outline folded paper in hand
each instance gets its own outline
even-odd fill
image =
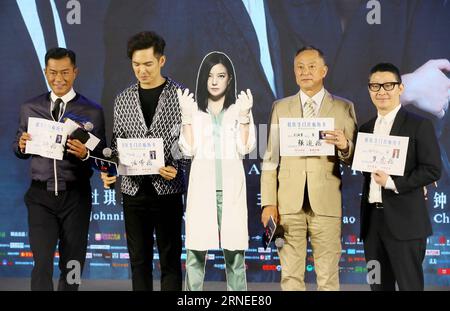
[[[268,246],[271,242],[276,230],[277,226],[272,216],[270,216],[270,218],[266,226],[265,226],[263,239],[264,243],[264,249],[267,249]]]

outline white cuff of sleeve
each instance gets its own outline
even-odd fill
[[[81,159],[81,161],[86,161],[88,158],[89,160],[90,154],[89,148],[88,150],[87,148],[87,153],[85,157],[86,158]]]
[[[250,122],[250,118],[249,114],[245,115],[240,115],[239,118],[239,123],[242,124],[249,124]]]
[[[182,123],[182,125],[191,125],[192,123],[192,116],[190,115],[188,116],[186,115],[181,117]]]
[[[391,176],[388,176],[388,178],[386,182],[385,189],[394,191],[397,195],[398,193],[398,192],[396,188],[395,184],[392,179]]]

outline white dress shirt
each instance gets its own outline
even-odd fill
[[[76,95],[76,93],[72,87],[71,89],[68,93],[61,97],[58,97],[53,91],[50,93],[51,103],[51,108],[50,112],[53,110],[55,101],[59,98],[61,98],[62,102],[58,119],[63,115],[66,108],[68,102],[72,100]],[[80,160],[84,161],[86,160],[90,157],[90,153],[89,149],[86,149],[87,153],[85,157]]]
[[[60,108],[60,113],[58,119],[64,114],[65,109],[68,102],[73,99],[76,95],[76,94],[73,88],[71,88],[71,89],[68,93],[61,97],[58,97],[53,91],[50,93],[51,103],[50,112],[52,112],[54,108],[54,104],[57,99],[60,98],[61,98],[62,102],[62,104]]]
[[[378,115],[374,128],[374,134],[389,135],[392,128],[393,123],[396,116],[401,107],[400,103],[396,108],[384,116]],[[377,184],[372,176],[371,177],[369,195],[369,203],[382,203],[382,197],[381,186]],[[395,184],[390,176],[389,176],[386,182],[385,189],[391,190],[398,194]]]
[[[310,97],[301,90],[300,91],[300,96],[302,107],[303,112],[305,109],[306,102],[310,99],[312,99],[314,101],[314,105],[315,117],[317,117],[320,110],[321,104],[324,98],[325,94],[325,90],[322,86],[322,89],[317,93],[314,96]]]

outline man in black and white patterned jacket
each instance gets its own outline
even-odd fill
[[[181,253],[182,247],[181,232],[183,208],[182,197],[184,190],[184,180],[182,173],[178,141],[181,124],[181,114],[176,89],[182,87],[173,80],[162,76],[161,69],[165,63],[164,49],[165,45],[164,39],[154,32],[139,32],[128,41],[128,56],[131,60],[133,70],[138,81],[120,93],[115,100],[113,134],[111,146],[113,153],[117,154],[117,138],[163,138],[165,167],[161,168],[158,175],[134,176],[123,176],[121,185],[127,241],[131,265],[133,290],[153,290],[152,268],[153,264],[153,234],[155,231],[161,267],[161,290],[181,290],[182,275],[181,270]],[[102,179],[106,187],[115,182],[115,178],[102,173]]]

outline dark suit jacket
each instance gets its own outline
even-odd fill
[[[404,240],[424,238],[433,234],[423,191],[423,187],[428,185],[439,179],[441,175],[441,164],[439,147],[431,121],[407,111],[401,107],[395,119],[389,135],[409,137],[409,141],[404,176],[391,176],[399,193],[382,188],[382,196],[386,224],[396,239]],[[370,180],[370,173],[364,173],[364,179],[361,203],[361,238],[364,239],[367,235],[372,209],[368,204],[368,200]],[[361,126],[360,132],[373,133],[376,117]]]
[[[367,18],[370,9],[366,8],[367,1],[361,1],[348,21],[345,31],[342,30],[337,4],[340,0],[333,1],[325,0],[290,0],[286,1],[268,0],[270,10],[273,16],[275,24],[279,30],[282,56],[285,86],[285,93],[290,94],[298,90],[294,77],[293,66],[293,61],[296,50],[306,45],[313,45],[323,50],[329,67],[329,71],[326,78],[325,85],[331,93],[347,98],[355,103],[356,115],[359,117],[371,114],[372,106],[363,104],[371,102],[367,91],[367,81],[370,68],[378,62],[391,62],[403,69],[403,62],[410,38],[412,18],[415,12],[417,1],[381,0],[381,24],[368,25]]]
[[[408,49],[404,64],[404,72],[412,72],[427,61],[431,59],[438,59],[443,58],[450,59],[450,36],[449,32],[450,26],[450,1],[442,0],[424,1],[418,5],[410,30],[411,35],[408,41]],[[443,164],[443,169],[447,187],[450,181],[450,161],[449,157],[450,145],[450,113],[448,111],[443,119],[435,119],[435,125],[441,148],[441,156]],[[446,77],[450,77],[448,73]]]

